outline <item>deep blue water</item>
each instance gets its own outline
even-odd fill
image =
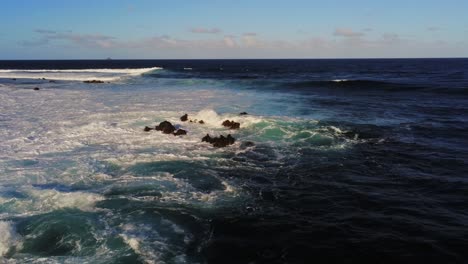
[[[4,259],[34,262],[43,257],[53,261],[120,263],[156,262],[181,263],[467,263],[468,255],[468,59],[355,59],[349,60],[132,60],[66,61],[0,61],[0,90],[11,111],[1,114],[2,139],[13,147],[1,151],[0,187],[0,219],[23,246],[18,246],[10,240],[11,248],[2,252]],[[100,113],[99,121],[122,114],[129,115],[114,122],[124,135],[133,140],[146,123],[140,121],[148,117],[151,124],[179,116],[186,111],[192,116],[206,108],[214,111],[221,117],[235,117],[240,111],[247,111],[250,119],[240,119],[242,129],[233,133],[239,143],[220,151],[195,142],[208,132],[228,133],[215,125],[206,132],[203,127],[193,127],[193,139],[175,147],[157,144],[172,144],[165,141],[143,144],[136,150],[129,147],[124,151],[117,146],[128,143],[114,134],[105,134],[109,141],[101,139],[92,129],[103,129],[85,115]],[[88,69],[96,79],[103,77],[102,72],[93,73],[92,69],[138,69],[162,67],[103,85],[85,85],[71,72],[51,83],[41,79],[44,72],[33,72],[37,78],[25,77],[25,71],[54,69],[59,70]],[[91,206],[53,206],[37,209],[46,189],[62,195],[69,193],[92,194],[97,199]],[[81,134],[63,149],[44,150],[56,134],[46,133],[62,123],[49,124],[43,120],[53,117],[77,127]],[[25,108],[49,90],[54,95],[44,101],[36,120]],[[210,196],[210,206],[204,205],[207,200],[184,196],[167,203],[166,193],[206,195]],[[35,126],[44,126],[42,133],[10,135]],[[131,179],[144,179],[171,175],[169,179],[135,183]],[[138,157],[136,161],[112,162],[124,154]],[[39,143],[16,143],[27,136],[39,137]],[[159,159],[159,154],[189,157],[182,159]],[[231,196],[226,190],[225,181],[237,191]],[[100,254],[100,247],[108,249],[109,259]],[[103,180],[87,180],[101,174],[109,176]],[[34,93],[29,89],[40,85],[41,91]],[[180,193],[181,183],[171,179],[183,179],[184,189]],[[1,70],[16,69],[17,73],[7,73]],[[207,119],[211,116],[203,112],[200,116]],[[65,121],[57,114],[64,111]],[[126,179],[125,185],[118,185],[122,179]]]

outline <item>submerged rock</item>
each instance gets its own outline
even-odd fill
[[[183,123],[184,122],[188,120],[188,114],[184,114],[184,115],[180,117],[180,119]]]
[[[173,133],[175,137],[176,136],[181,135],[186,135],[187,133],[187,131],[183,129],[178,129],[177,131]]]
[[[229,133],[225,138],[222,134],[218,137],[211,137],[208,133],[206,136],[202,138],[202,142],[207,142],[211,144],[215,147],[221,148],[219,147],[225,147],[229,145],[231,145],[235,143],[235,138],[233,138]]]
[[[92,84],[99,83],[106,83],[104,81],[98,80],[87,80],[83,82],[86,83],[94,83]]]
[[[221,124],[225,127],[227,127],[231,129],[239,129],[240,127],[240,123],[234,121],[226,120]]]
[[[33,90],[40,90],[40,88],[38,87],[34,87]]]
[[[171,123],[167,121],[164,121],[159,124],[159,125],[155,127],[155,130],[160,131],[161,131],[166,134],[170,134],[174,132],[176,129]]]
[[[246,112],[243,112],[239,113],[239,115],[248,115],[248,113]]]
[[[206,123],[202,120],[201,120],[197,123],[201,124],[205,124]]]
[[[154,129],[147,126],[145,126],[144,131],[147,132],[152,130]]]
[[[244,143],[243,141],[240,147],[243,149],[250,147],[251,147],[255,146],[254,142],[249,141],[245,141]]]

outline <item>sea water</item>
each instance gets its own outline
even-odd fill
[[[310,263],[314,261],[385,262],[434,261],[461,263],[467,260],[468,230],[467,128],[468,110],[468,59],[440,59],[436,60],[227,60],[159,61],[155,60],[69,61],[1,61],[0,69],[0,262],[11,263]],[[157,131],[143,132],[145,126],[153,127],[165,120],[188,132],[183,136],[166,135]],[[214,136],[231,134],[237,141],[226,148],[216,148],[200,139],[207,134]],[[225,119],[240,122],[240,130],[230,130],[220,125]],[[191,120],[203,120],[205,124],[179,121],[186,112]],[[86,80],[101,80],[105,83],[91,84]]]

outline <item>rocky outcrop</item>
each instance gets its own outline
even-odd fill
[[[226,120],[221,124],[225,127],[227,127],[231,129],[239,129],[240,127],[240,123],[228,120]]]
[[[155,128],[156,131],[161,131],[166,134],[170,134],[174,132],[176,129],[171,123],[167,121],[163,121],[157,126]]]
[[[188,120],[188,114],[184,114],[184,115],[180,117],[180,119],[183,123],[184,122]]]
[[[36,91],[41,89],[38,87],[34,87],[33,90],[37,90]]]
[[[183,129],[178,129],[177,131],[173,133],[174,136],[185,135],[187,134],[187,131]]]
[[[98,80],[87,80],[82,82],[87,83],[95,84],[106,83],[104,81]]]
[[[205,124],[206,123],[202,120],[201,120],[197,123],[201,124]]]
[[[145,126],[144,130],[145,132],[149,132],[150,131],[154,129],[147,126]]]
[[[246,112],[243,112],[239,113],[239,115],[248,115],[248,113]]]
[[[218,137],[211,137],[208,133],[206,136],[202,138],[202,142],[206,142],[211,144],[215,147],[221,148],[219,147],[225,147],[229,145],[231,145],[235,143],[235,138],[233,138],[229,133],[225,138],[222,134]]]

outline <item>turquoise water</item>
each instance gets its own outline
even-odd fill
[[[443,69],[418,62],[390,61],[228,61],[220,68],[220,61],[166,62],[136,61],[87,62],[81,61],[52,70],[39,62],[16,62],[19,68],[28,66],[37,69],[0,70],[0,262],[4,263],[298,263],[348,260],[352,262],[403,262],[429,260],[446,260],[463,263],[463,247],[466,243],[466,141],[462,132],[466,127],[466,97],[460,87],[463,80],[448,80]],[[143,132],[144,126],[154,126],[165,120],[189,132],[184,136],[165,135],[157,131]],[[237,142],[225,148],[216,148],[200,139],[207,134],[214,136],[231,134]],[[240,122],[240,130],[229,130],[220,124],[226,119]],[[186,112],[190,119],[204,120],[205,124],[181,122],[179,118]],[[84,84],[87,79],[103,79],[110,83]],[[117,63],[120,69],[114,69],[98,63]],[[402,71],[415,76],[404,80]],[[451,61],[453,69],[464,69]]]

